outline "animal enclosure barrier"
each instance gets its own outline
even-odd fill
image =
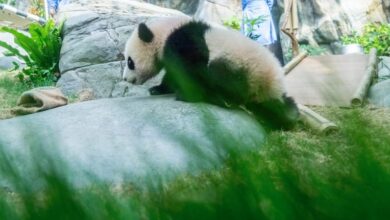
[[[302,120],[310,127],[323,133],[327,133],[338,128],[334,123],[328,120],[306,106],[328,106],[351,107],[361,106],[364,102],[368,89],[375,75],[377,62],[376,50],[372,49],[369,55],[359,54],[335,55],[312,56],[308,57],[306,53],[300,54],[284,67],[286,78],[286,86],[288,94],[294,98],[299,105]]]
[[[32,14],[21,11],[16,8],[6,4],[0,4],[0,26],[6,26],[21,29],[26,29],[30,23],[34,22],[38,22],[42,24],[46,23],[46,19],[37,16]]]

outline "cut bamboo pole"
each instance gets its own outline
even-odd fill
[[[334,131],[338,130],[338,128],[336,124],[330,121],[314,111],[306,106],[299,104],[298,105],[298,106],[300,113],[301,120],[308,126],[318,132],[324,134],[328,134]],[[298,65],[302,60],[308,56],[308,54],[306,51],[301,53],[283,67],[285,75],[286,75]]]
[[[368,64],[365,70],[365,74],[359,85],[358,89],[355,92],[350,102],[352,107],[358,107],[362,105],[366,96],[367,93],[370,85],[371,85],[372,80],[375,75],[377,59],[377,55],[376,57],[377,52],[375,48],[374,48],[370,50]]]
[[[299,104],[298,105],[298,106],[301,116],[300,116],[302,121],[311,128],[323,134],[328,134],[330,133],[338,130],[338,128],[336,124],[330,121],[306,106]]]
[[[293,59],[283,67],[284,73],[286,75],[293,69],[306,57],[307,57],[308,53],[305,51],[301,53]]]

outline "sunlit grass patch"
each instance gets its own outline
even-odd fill
[[[3,119],[14,117],[14,116],[11,112],[11,108],[15,107],[17,102],[18,97],[25,91],[29,90],[30,86],[22,83],[17,79],[15,78],[13,73],[7,72],[0,72],[0,120]]]

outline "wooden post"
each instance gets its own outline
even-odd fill
[[[331,132],[336,131],[338,128],[336,124],[330,121],[314,111],[306,106],[299,104],[298,105],[301,120],[308,126],[318,132],[323,134],[327,134]],[[283,67],[285,74],[286,75],[300,63],[308,54],[307,52],[302,52],[304,53],[301,53]]]
[[[368,63],[367,66],[365,70],[365,74],[359,85],[358,89],[355,92],[352,99],[351,100],[351,106],[354,107],[358,107],[362,105],[366,96],[367,93],[370,85],[371,85],[372,80],[375,75],[376,68],[377,58],[376,54],[377,52],[375,48],[374,48],[370,50]]]
[[[298,107],[300,111],[302,121],[311,128],[323,134],[328,134],[334,131],[338,130],[338,127],[332,122],[320,115],[304,105],[298,104]]]
[[[286,75],[293,69],[308,55],[307,51],[304,51],[294,58],[288,63],[283,67],[284,71],[285,76]]]
[[[284,3],[285,8],[284,15],[285,13],[284,19],[285,19],[281,29],[281,31],[287,35],[291,40],[293,57],[296,57],[299,53],[299,45],[297,40],[296,35],[298,28],[298,16],[297,1],[295,0],[285,0]]]

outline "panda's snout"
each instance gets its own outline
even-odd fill
[[[128,82],[132,84],[135,84],[136,82],[136,78],[135,77],[131,77],[127,78],[129,77],[124,77],[123,80]]]
[[[123,79],[123,80],[133,84],[137,83],[136,82],[136,77],[132,75],[124,74]]]

